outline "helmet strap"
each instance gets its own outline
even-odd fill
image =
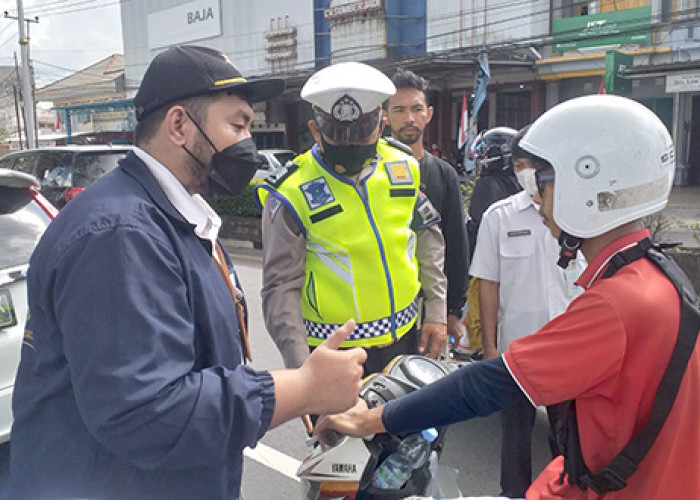
[[[561,268],[566,269],[568,266],[571,260],[575,259],[578,251],[582,245],[585,239],[573,236],[562,230],[560,233],[558,240],[560,247],[560,254],[557,263]]]

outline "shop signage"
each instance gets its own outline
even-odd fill
[[[220,0],[194,0],[175,7],[154,12],[148,15],[148,39],[149,49],[155,49],[221,35],[222,31]]]
[[[93,121],[109,121],[124,120],[128,118],[128,110],[121,110],[119,111],[109,111],[95,112],[92,116]]]
[[[692,72],[676,74],[670,74],[666,76],[666,93],[691,92],[700,91],[700,71]]]
[[[558,52],[581,49],[579,48],[643,43],[650,41],[651,29],[651,6],[634,8],[596,14],[577,16],[553,20],[553,51]]]
[[[326,20],[332,20],[351,16],[355,15],[368,13],[383,9],[383,0],[360,0],[353,2],[332,6],[324,10],[324,16]]]

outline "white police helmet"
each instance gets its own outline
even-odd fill
[[[301,97],[312,104],[316,120],[323,134],[330,139],[341,144],[351,144],[368,136],[374,131],[381,119],[381,104],[396,92],[396,88],[389,78],[380,71],[366,64],[357,62],[344,62],[332,65],[322,69],[310,77],[301,90]]]
[[[522,149],[550,163],[554,169],[553,218],[557,225],[568,234],[580,238],[595,237],[622,225],[663,209],[666,205],[674,177],[675,161],[673,142],[665,126],[655,114],[643,105],[627,98],[610,95],[590,95],[569,100],[552,108],[535,121],[518,144]]]

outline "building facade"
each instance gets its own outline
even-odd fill
[[[227,54],[245,76],[252,77],[272,74],[289,77],[300,74],[310,74],[315,66],[313,9],[309,2],[282,0],[151,0],[140,2],[121,2],[121,13],[128,96],[133,97],[148,65],[155,55],[171,45],[180,44],[193,44],[211,47]],[[298,88],[296,94],[289,90],[273,101],[256,104],[253,134],[259,148],[286,147],[292,137],[292,145],[304,131],[297,126]]]
[[[127,93],[132,97],[150,60],[165,47],[182,42],[209,46],[225,52],[247,76],[279,75],[287,79],[287,91],[276,100],[256,105],[254,136],[259,147],[288,147],[302,152],[313,142],[306,125],[311,110],[299,98],[299,89],[314,71],[330,63],[353,60],[368,62],[390,75],[401,66],[430,79],[429,101],[436,111],[425,137],[457,160],[456,140],[463,96],[472,106],[484,65],[489,77],[484,100],[474,120],[476,130],[505,125],[517,128],[529,123],[554,104],[576,96],[605,91],[626,95],[647,105],[659,115],[676,139],[678,163],[677,184],[700,182],[700,0],[536,0],[520,1],[498,0],[263,0],[153,0],[121,3],[125,57]]]

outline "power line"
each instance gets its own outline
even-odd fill
[[[49,6],[53,6],[57,4],[64,4],[72,0],[52,0],[54,1],[43,2],[43,1],[39,4],[34,4],[25,6],[25,10],[30,10],[36,8],[44,8]]]
[[[11,41],[16,39],[18,32],[16,31],[14,31],[6,40],[0,43],[0,47],[2,47]]]
[[[89,6],[88,5],[99,0],[83,0],[83,1],[61,7],[57,9],[48,11],[42,10],[33,11],[32,14],[40,13],[42,17],[49,17],[93,10],[119,4],[124,2],[118,0],[109,0],[103,3],[97,5]],[[68,9],[66,10],[58,10],[60,9]],[[78,7],[82,5],[84,7]]]
[[[524,27],[532,26],[538,16],[547,16],[547,22],[570,7],[564,5],[550,9],[547,2],[532,2],[528,0],[513,0],[465,11],[453,10],[428,17],[426,12],[426,23],[437,23],[457,17],[478,18],[485,12],[490,15],[491,21],[471,24],[465,28],[439,32],[425,37],[425,41],[437,43],[460,34],[472,35],[474,31],[486,30],[490,39],[502,32],[501,27],[511,32],[515,32]],[[32,5],[32,9],[45,16],[62,14],[111,6],[121,2],[110,0],[94,5],[99,0],[64,0]],[[506,37],[497,43],[485,44],[492,47],[512,47],[526,43],[551,44],[552,32],[548,29],[526,37]],[[236,52],[236,58],[259,60],[266,53],[265,49],[255,47]],[[346,56],[358,55],[365,51],[385,47],[391,47],[391,45],[382,44],[369,46],[345,47]],[[525,5],[530,5],[534,8],[524,16],[503,17],[499,15],[510,9],[514,10]],[[440,50],[435,54],[450,53],[456,51],[468,52],[478,50],[483,44],[478,43],[457,48]],[[223,40],[261,35],[268,30],[260,30],[243,34],[234,34],[222,36]],[[85,48],[57,50],[35,50],[41,53],[62,53],[85,52]],[[557,38],[573,38],[580,30],[557,33]],[[254,71],[259,72],[269,71],[269,65],[255,65]],[[298,45],[298,49],[308,50],[312,43],[312,39]],[[295,67],[313,63],[314,59],[293,62]],[[299,23],[298,28],[309,26],[314,23]],[[69,68],[56,67],[66,72],[77,71]],[[640,27],[631,27],[626,32],[638,31]],[[129,47],[135,49],[144,48],[143,46]],[[492,19],[495,14],[498,19]],[[547,5],[545,9],[539,7]]]

